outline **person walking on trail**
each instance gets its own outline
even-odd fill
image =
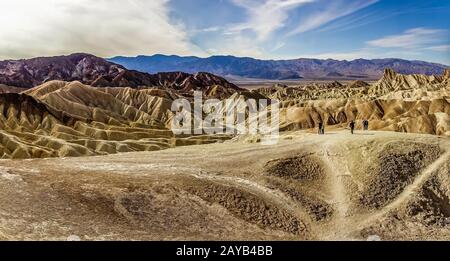
[[[318,134],[320,135],[324,133],[322,133],[323,131],[323,123],[320,121],[318,124]]]
[[[366,132],[369,128],[369,122],[367,119],[363,121],[363,127]]]
[[[355,125],[355,121],[353,120],[352,120],[349,125],[349,126],[351,130],[351,134],[354,134]]]
[[[322,135],[326,134],[325,133],[325,125],[323,122],[321,130]]]

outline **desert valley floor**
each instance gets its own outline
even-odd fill
[[[244,137],[221,143],[172,148],[166,150],[85,157],[13,160],[0,160],[0,240],[63,240],[74,238],[84,240],[364,240],[375,237],[384,240],[413,240],[450,239],[450,204],[448,199],[450,191],[450,138],[431,135],[373,131],[350,134],[347,130],[335,129],[322,136],[305,131],[283,132],[278,145],[264,146]]]

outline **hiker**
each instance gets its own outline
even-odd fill
[[[321,133],[323,136],[325,133],[325,124],[322,124]]]
[[[369,128],[369,122],[367,119],[363,121],[363,126],[365,131],[367,131]]]
[[[352,120],[349,125],[351,130],[351,134],[354,134],[355,125],[355,121],[353,120]]]
[[[324,133],[322,133],[323,129],[323,123],[320,121],[318,124],[318,134],[320,135]]]

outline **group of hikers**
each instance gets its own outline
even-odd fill
[[[324,123],[320,121],[318,124],[318,134],[320,135],[324,135],[325,133],[325,125]],[[355,134],[354,133],[356,127],[356,123],[353,119],[351,122],[350,120],[349,126],[351,133],[351,134]],[[369,122],[366,118],[362,123],[363,125],[363,130],[366,131],[369,129]]]

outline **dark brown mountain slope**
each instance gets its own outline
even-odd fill
[[[131,88],[156,86],[174,89],[184,93],[188,93],[196,89],[207,91],[219,87],[223,89],[227,92],[233,93],[240,90],[240,88],[222,78],[209,73],[203,73],[190,74],[179,72],[173,72],[153,74],[154,75],[126,69],[122,66],[89,54],[78,53],[66,56],[48,57],[44,57],[29,59],[0,61],[0,84],[17,87],[25,88],[29,88],[40,85],[51,80],[72,81],[79,81],[85,84],[97,87],[133,87]]]

